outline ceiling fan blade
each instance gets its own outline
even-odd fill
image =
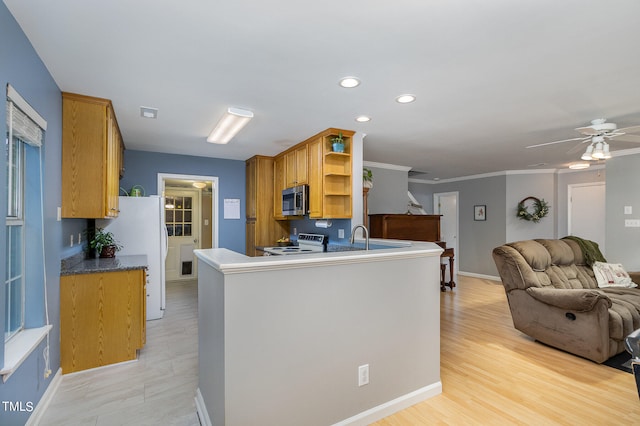
[[[595,129],[591,126],[587,126],[585,127],[581,127],[574,129],[577,131],[582,134],[586,135],[593,136],[600,134],[602,132]]]
[[[619,134],[621,135],[616,135],[612,138],[616,140],[616,141],[620,141],[636,143],[640,143],[640,135],[624,134]]]
[[[640,125],[635,125],[637,126],[632,126],[618,129],[614,132],[618,133],[617,132],[629,133],[640,132]]]
[[[562,143],[566,142],[579,140],[584,142],[585,141],[591,138],[588,136],[586,137],[581,137],[562,140],[544,143],[533,145],[528,146],[525,148],[535,148],[550,145]]]

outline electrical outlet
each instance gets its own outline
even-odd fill
[[[70,247],[73,247],[74,243],[74,236],[72,233],[70,236]]]
[[[358,386],[363,386],[369,384],[369,366],[370,365],[366,364],[358,367]]]
[[[81,242],[81,234],[83,233],[79,232],[78,235],[77,243],[80,244]]]
[[[343,239],[344,237],[344,229],[338,229],[338,237],[339,239]]]
[[[629,215],[632,214],[633,211],[632,206],[624,206],[624,213],[625,215]]]
[[[295,226],[293,229],[293,234],[294,236],[297,235],[297,229]]]

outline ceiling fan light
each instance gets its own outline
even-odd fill
[[[602,142],[598,142],[596,145],[594,150],[591,156],[596,159],[603,159],[604,157],[603,144]]]
[[[593,160],[592,154],[593,150],[593,145],[589,145],[586,150],[584,154],[582,155],[581,159],[587,161]]]
[[[603,159],[610,159],[611,157],[611,155],[608,143],[604,143],[603,150]]]

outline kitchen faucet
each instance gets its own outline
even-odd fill
[[[351,232],[350,243],[350,244],[354,244],[355,236],[355,232],[358,228],[362,228],[364,232],[365,236],[365,250],[369,250],[369,234],[368,230],[364,225],[360,224],[354,226]]]

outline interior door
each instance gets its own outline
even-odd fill
[[[165,187],[165,221],[168,237],[168,248],[166,262],[166,280],[181,280],[197,278],[197,263],[193,250],[200,248],[199,236],[200,216],[200,192],[196,190],[181,189]]]
[[[597,242],[602,253],[606,256],[605,245],[605,228],[606,206],[605,202],[606,192],[606,187],[604,182],[593,182],[595,183],[568,185],[568,210],[569,214],[568,227],[568,234]],[[602,226],[594,226],[594,224],[599,224]]]
[[[445,241],[448,248],[453,248],[454,252],[454,259],[457,259],[454,263],[454,281],[456,281],[459,262],[458,235],[458,192],[452,192],[448,193],[438,193],[434,194],[434,213],[442,215],[440,223],[441,229],[441,239]],[[447,269],[449,276],[452,272]],[[450,277],[446,277],[446,281],[449,281]]]

